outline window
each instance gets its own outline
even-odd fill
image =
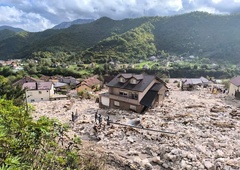
[[[42,91],[39,91],[39,94],[42,94]]]
[[[137,84],[137,80],[135,78],[131,78],[133,79],[130,79],[130,83],[133,84]]]
[[[118,101],[114,101],[114,106],[120,106],[120,103]]]
[[[120,82],[125,83],[126,80],[124,79],[126,78],[120,77]]]
[[[30,102],[34,102],[36,100],[33,99],[32,98]]]
[[[127,92],[121,91],[120,90],[119,95],[122,96],[127,97],[128,96]]]
[[[137,101],[138,97],[138,94],[136,93],[132,93],[131,95],[132,99],[136,99]]]
[[[130,110],[136,111],[136,106],[134,105],[130,105]]]

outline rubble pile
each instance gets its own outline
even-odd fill
[[[71,101],[54,101],[34,103],[36,110],[34,114],[37,117],[44,115],[54,118],[58,118],[62,123],[68,123],[72,125],[72,130],[85,141],[90,141],[95,143],[95,147],[101,147],[103,152],[107,155],[108,162],[111,169],[147,170],[172,169],[177,170],[182,169],[197,170],[206,169],[211,170],[224,169],[235,170],[240,169],[240,120],[239,107],[235,101],[222,95],[215,95],[206,90],[187,92],[172,88],[169,97],[165,99],[163,106],[148,110],[145,114],[142,115],[134,112],[118,110],[102,110],[98,108],[98,104],[90,100],[76,100],[72,102],[72,106],[69,110],[63,107],[69,105]],[[77,113],[79,115],[76,121],[72,123],[71,116],[72,112]],[[95,118],[96,113],[102,115],[102,121],[101,126]],[[107,119],[108,115],[110,119],[110,125],[107,125]],[[161,132],[155,131],[150,130],[158,130]],[[163,133],[165,132],[173,132],[171,133]]]

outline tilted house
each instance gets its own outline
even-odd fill
[[[229,95],[238,97],[239,99],[240,95],[239,97],[240,89],[240,76],[236,76],[238,77],[235,77],[230,80],[229,87]]]
[[[131,110],[139,113],[143,113],[149,108],[153,108],[158,105],[162,104],[167,88],[166,83],[159,78],[153,75],[148,75],[142,74],[138,75],[134,74],[128,74],[124,73],[118,75],[107,84],[107,86],[109,89],[107,93],[100,94],[99,99],[99,105],[101,109],[106,107],[110,108],[114,108],[126,110]]]
[[[54,90],[53,83],[51,82],[28,82],[23,84],[23,89],[26,89],[26,98],[27,102],[34,102],[45,101],[49,101],[52,96],[54,96]]]

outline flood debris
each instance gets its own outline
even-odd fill
[[[177,170],[181,169],[198,170],[212,169],[217,170],[227,169],[232,170],[240,170],[240,132],[239,109],[240,103],[227,96],[219,97],[215,94],[213,94],[206,89],[199,91],[180,91],[170,80],[171,95],[165,99],[162,107],[158,107],[154,109],[150,109],[143,115],[116,109],[105,110],[98,108],[98,104],[90,100],[75,100],[70,110],[65,111],[62,107],[70,101],[54,101],[34,103],[36,110],[34,114],[36,118],[45,115],[51,118],[57,118],[63,123],[71,123],[69,120],[73,111],[78,110],[78,118],[76,119],[74,128],[70,132],[80,137],[86,142],[93,143],[95,148],[100,148],[107,156],[109,169],[113,170],[130,169],[128,170],[150,169],[155,170],[164,169]],[[178,132],[175,134],[170,134],[152,131],[148,129],[170,132]],[[99,116],[95,116],[101,114],[101,119],[99,122]]]

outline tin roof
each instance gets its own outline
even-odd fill
[[[52,88],[52,84],[54,83],[51,82],[28,82],[23,84],[23,88],[26,88],[30,90],[50,90]]]

